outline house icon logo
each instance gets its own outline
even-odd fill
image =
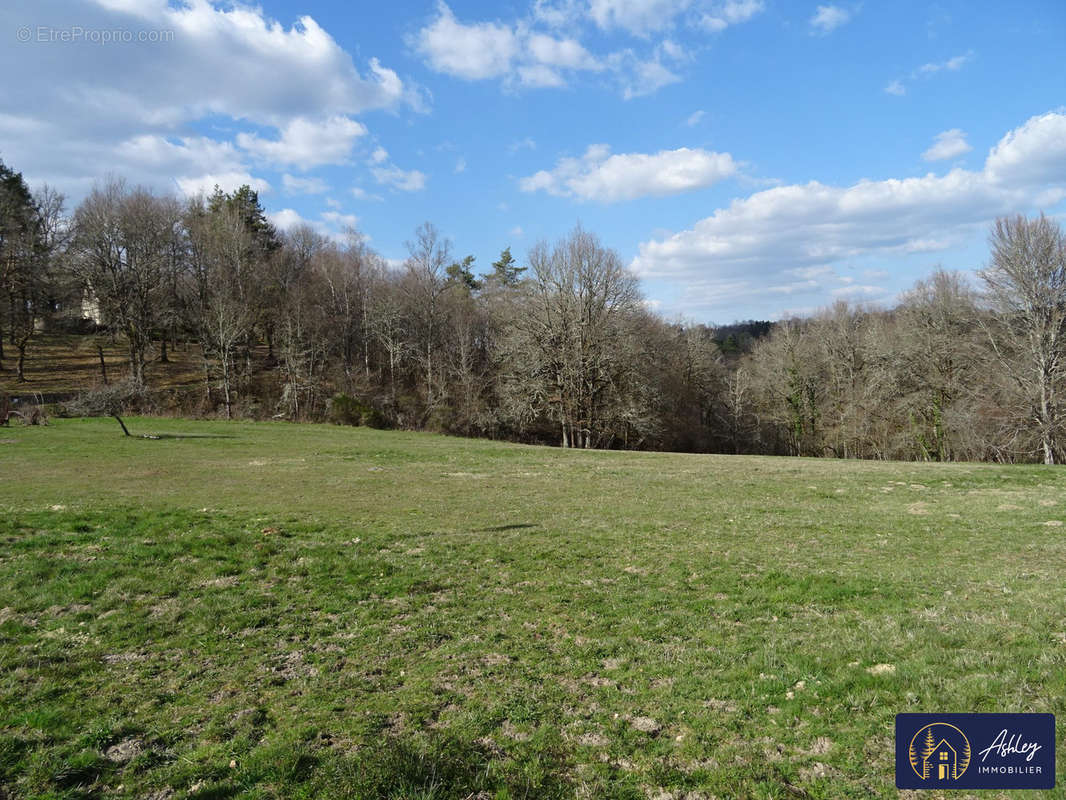
[[[959,728],[947,723],[936,722],[919,729],[911,739],[908,750],[910,765],[917,776],[924,781],[956,781],[967,771],[971,758],[971,749],[969,741]]]

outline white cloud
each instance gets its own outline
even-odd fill
[[[696,127],[705,117],[707,113],[703,110],[697,110],[690,115],[686,120],[686,125],[690,127]]]
[[[522,237],[524,234],[524,229],[520,226],[515,226],[509,230],[509,234],[516,237]]]
[[[965,132],[957,128],[944,131],[936,135],[934,144],[922,154],[924,160],[931,161],[951,159],[970,151],[972,147],[967,143]]]
[[[230,143],[220,142],[204,137],[183,137],[169,138],[158,135],[144,134],[129,138],[110,150],[102,150],[98,158],[103,158],[103,163],[123,165],[123,173],[135,181],[148,176],[164,175],[186,196],[211,193],[217,185],[225,191],[232,191],[246,184],[261,192],[271,191],[269,183],[250,174],[239,153]]]
[[[679,281],[694,304],[725,310],[739,298],[757,298],[762,286],[771,285],[780,277],[798,278],[797,270],[851,262],[855,259],[935,252],[970,240],[996,216],[1053,206],[1066,198],[1066,114],[1056,112],[1033,118],[1004,136],[991,150],[981,171],[954,170],[942,175],[860,182],[840,188],[816,182],[772,188],[737,200],[696,223],[692,228],[642,243],[632,265],[643,277]]]
[[[360,187],[353,187],[351,190],[353,196],[361,200],[365,200],[377,202],[383,202],[384,198],[379,195],[369,193],[364,189]]]
[[[355,64],[350,54],[311,17],[304,16],[288,27],[266,16],[260,8],[241,3],[223,4],[207,0],[126,2],[115,0],[90,0],[77,4],[76,19],[68,0],[36,0],[31,4],[5,4],[0,10],[0,28],[11,31],[23,26],[68,30],[74,21],[85,30],[170,30],[174,36],[169,42],[106,46],[52,45],[0,47],[0,73],[21,76],[4,84],[4,106],[33,119],[36,130],[4,131],[4,153],[33,181],[46,180],[69,194],[73,203],[106,170],[113,169],[133,181],[162,189],[177,183],[184,191],[217,177],[227,182],[243,177],[262,187],[236,150],[225,169],[206,164],[187,166],[175,173],[165,159],[153,166],[146,160],[128,163],[115,157],[131,139],[146,136],[168,141],[208,118],[211,130],[249,131],[251,126],[286,130],[293,120],[348,118],[368,110],[421,105],[420,92],[374,58]]]
[[[651,94],[668,85],[680,82],[681,77],[663,65],[658,58],[650,60],[637,62],[634,66],[631,74],[623,91],[623,97],[627,100]]]
[[[300,225],[310,225],[309,221],[305,219],[297,212],[290,208],[285,208],[275,212],[267,212],[266,216],[273,225],[280,230],[284,231],[288,231]]]
[[[413,192],[423,190],[426,184],[426,175],[418,170],[406,171],[392,165],[385,167],[371,167],[371,172],[377,182],[400,191]]]
[[[748,21],[764,10],[765,6],[762,0],[726,0],[726,2],[712,4],[709,10],[705,11],[699,18],[699,25],[705,29],[714,32],[719,32],[732,25],[740,24]]]
[[[526,192],[544,191],[557,196],[573,197],[580,200],[610,203],[651,195],[656,196],[669,195],[706,187],[737,173],[737,165],[729,154],[696,149],[682,148],[650,154],[633,153],[611,155],[608,145],[590,145],[582,158],[561,158],[552,171],[541,171],[520,180],[520,188]]]
[[[973,59],[973,51],[965,53],[942,62],[932,62],[924,64],[914,69],[906,78],[893,80],[883,90],[888,93],[899,96],[906,94],[906,88],[905,81],[913,82],[917,80],[930,77],[943,71],[953,72],[959,70]]]
[[[584,9],[578,0],[535,0],[532,11],[533,19],[553,28],[560,28],[577,22],[584,15]]]
[[[454,174],[459,174],[466,171],[467,167],[467,163],[465,158],[461,157],[457,159],[454,169]]]
[[[632,34],[644,37],[673,27],[679,17],[684,17],[687,23],[711,32],[719,32],[730,26],[748,21],[765,8],[762,0],[722,0],[718,1],[696,0],[589,0],[588,15],[603,30],[622,29]]]
[[[183,177],[175,179],[181,193],[190,197],[202,194],[206,196],[212,193],[216,187],[225,192],[232,192],[245,185],[260,193],[265,193],[271,190],[270,184],[265,180],[254,177],[246,172],[226,172],[224,173],[207,173],[192,177]]]
[[[349,54],[311,17],[303,15],[290,29],[264,16],[260,9],[243,5],[219,7],[203,0],[184,3],[87,3],[78,22],[86,28],[150,27],[174,31],[172,41],[145,48],[64,47],[63,59],[52,58],[55,47],[3,48],[2,62],[22,64],[20,86],[9,85],[8,90],[30,97],[44,90],[44,97],[62,102],[72,97],[108,103],[125,124],[131,116],[145,122],[181,122],[214,113],[277,126],[295,115],[356,114],[371,108],[394,107],[405,100],[406,88],[395,72],[371,58],[364,75],[356,69]],[[70,4],[56,0],[42,0],[33,4],[33,24],[69,28]],[[12,107],[28,107],[15,102]]]
[[[597,70],[603,67],[579,42],[572,38],[558,39],[542,34],[532,34],[526,39],[525,44],[534,60],[541,64],[563,68],[574,69],[588,69]]]
[[[285,232],[290,232],[299,227],[308,227],[325,237],[342,244],[348,240],[349,231],[357,230],[359,221],[357,216],[349,214],[344,214],[334,211],[323,212],[317,220],[306,218],[293,209],[285,208],[275,212],[268,212],[266,216],[271,223],[278,229]]]
[[[917,77],[921,75],[930,75],[944,70],[951,71],[957,71],[972,59],[973,55],[971,52],[958,56],[954,57],[943,62],[927,63],[922,65],[916,69],[912,76]]]
[[[349,228],[354,229],[358,228],[359,219],[356,215],[350,214],[344,214],[333,211],[329,211],[321,213],[321,218],[325,221],[343,229]]]
[[[367,130],[361,123],[344,116],[336,116],[319,122],[300,117],[291,120],[280,130],[281,138],[274,140],[266,139],[254,134],[240,133],[237,137],[237,144],[260,160],[272,164],[294,165],[304,169],[327,164],[340,164],[346,162],[356,139],[366,134]]]
[[[448,5],[438,1],[436,18],[408,41],[433,70],[468,80],[483,80],[501,78],[508,84],[536,88],[561,87],[567,85],[566,72],[603,70],[604,66],[575,39],[570,37],[559,38],[543,32],[531,31],[527,23],[512,25],[495,22],[478,22],[466,23],[458,20]],[[540,12],[551,15],[555,13],[542,5]]]
[[[524,139],[513,142],[508,146],[508,151],[511,155],[523,149],[535,150],[537,146],[535,140],[530,137],[525,137]]]
[[[689,28],[717,30],[748,20],[764,8],[761,0],[588,0],[587,7],[573,0],[535,0],[530,17],[510,23],[495,21],[461,22],[443,0],[438,1],[435,18],[407,41],[433,70],[468,80],[500,79],[506,88],[560,88],[568,86],[577,75],[606,72],[620,85],[626,99],[646,95],[681,79],[664,61],[681,63],[690,59],[683,47],[671,38],[660,41],[649,55],[638,55],[628,48],[596,56],[571,34],[585,17],[606,31],[623,30],[646,39],[649,34],[672,27],[682,13]],[[548,26],[552,33],[534,29],[537,24]],[[557,35],[563,28],[572,35]]]
[[[589,0],[588,14],[599,27],[604,29],[621,28],[638,35],[646,35],[669,27],[676,16],[691,7],[691,0]]]
[[[311,177],[307,178],[296,177],[286,173],[282,177],[283,186],[286,192],[290,194],[323,194],[329,190],[328,184],[320,178]]]
[[[566,80],[558,70],[544,64],[522,65],[517,70],[517,76],[520,83],[524,86],[531,88],[560,88],[566,86]]]
[[[986,162],[985,172],[993,180],[1001,184],[1044,184],[1055,186],[1066,183],[1066,112],[1062,110],[1031,118],[1023,125],[1008,133],[992,149]]]
[[[818,6],[816,12],[809,21],[810,26],[818,33],[827,34],[847,23],[853,15],[851,11],[840,6],[826,5]]]
[[[414,41],[415,49],[426,58],[431,67],[440,72],[470,80],[478,80],[502,76],[508,72],[518,49],[518,42],[510,27],[488,22],[465,24],[459,22],[445,2],[438,2],[436,21],[419,31]]]
[[[427,177],[424,173],[418,170],[403,170],[391,162],[389,154],[386,149],[378,145],[372,153],[367,163],[370,168],[370,172],[378,184],[387,186],[399,191],[410,192],[420,191],[425,188]],[[367,194],[363,189],[356,187],[351,190],[358,199],[382,200],[379,196]]]

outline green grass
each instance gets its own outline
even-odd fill
[[[0,794],[15,797],[691,798],[893,797],[893,717],[900,711],[1066,711],[1066,499],[1060,470],[1040,466],[948,465],[606,452],[582,452],[328,426],[133,419],[132,430],[173,435],[155,440],[123,438],[114,420],[57,420],[50,427],[0,429]]]

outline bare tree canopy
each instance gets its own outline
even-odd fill
[[[430,222],[416,227],[404,262],[389,264],[353,229],[338,237],[304,224],[278,232],[250,187],[183,200],[111,179],[94,188],[68,220],[62,197],[46,187],[31,193],[19,174],[0,163],[0,370],[6,343],[17,352],[17,381],[24,379],[35,332],[56,323],[95,332],[88,350],[99,355],[104,412],[148,408],[175,352],[194,376],[170,401],[187,414],[361,423],[557,444],[571,448],[638,448],[888,459],[1038,461],[1056,465],[1066,457],[1066,238],[1058,223],[1046,217],[1002,217],[991,227],[989,261],[972,286],[968,274],[934,269],[889,309],[836,303],[802,320],[736,322],[718,327],[681,320],[666,321],[645,306],[637,278],[614,250],[579,225],[556,243],[538,242],[521,261],[506,246],[495,260],[462,253]],[[103,350],[105,341],[125,347],[128,368],[110,380]]]
[[[1032,221],[1021,216],[997,219],[990,236],[991,262],[981,273],[989,303],[995,315],[985,328],[998,362],[1010,377],[1017,392],[1019,424],[1034,428],[1044,464],[1052,464],[1062,460],[1064,444],[1063,381],[1066,364],[1066,237],[1058,224],[1042,215]]]

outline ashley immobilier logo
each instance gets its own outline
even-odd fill
[[[931,714],[903,713],[896,716],[896,786],[901,789],[1047,789],[1055,787],[1055,722],[1053,714]]]

